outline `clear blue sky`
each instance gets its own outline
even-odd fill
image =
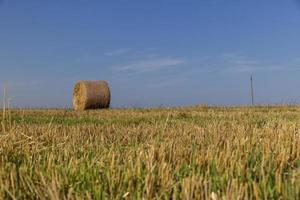
[[[72,88],[77,79],[104,79],[109,82],[112,93],[112,106],[117,107],[132,106],[189,105],[202,103],[224,105],[246,104],[250,103],[249,76],[254,74],[256,101],[260,103],[300,103],[300,2],[296,0],[153,0],[121,0],[117,1],[85,0],[25,0],[0,0],[0,86],[6,85],[14,106],[45,107],[70,107]]]

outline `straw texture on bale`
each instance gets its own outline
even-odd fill
[[[99,109],[105,108],[109,108],[110,104],[110,90],[107,82],[102,80],[94,81],[84,81],[82,80],[77,82],[73,90],[73,106],[75,110]]]

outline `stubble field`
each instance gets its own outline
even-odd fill
[[[0,119],[0,199],[214,199],[300,199],[300,107],[293,106],[216,108],[204,106],[181,108],[117,109],[77,112],[69,110],[5,110]]]

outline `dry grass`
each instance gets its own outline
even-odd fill
[[[167,199],[297,199],[300,194],[300,107],[213,108],[201,106],[188,108],[168,109],[115,109],[100,111],[75,112],[68,110],[12,110],[1,117],[0,140],[0,199]]]

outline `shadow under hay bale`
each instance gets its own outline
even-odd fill
[[[73,106],[75,110],[99,109],[108,108],[109,108],[110,104],[110,90],[107,82],[102,80],[94,81],[85,81],[81,80],[76,83],[73,90]]]

